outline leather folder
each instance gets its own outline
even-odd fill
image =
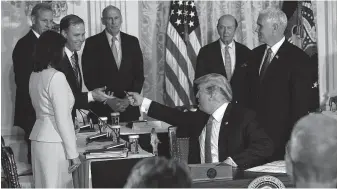
[[[224,163],[209,163],[207,164],[189,164],[191,175],[193,182],[200,182],[214,180],[231,180],[233,177],[232,166],[229,165]]]

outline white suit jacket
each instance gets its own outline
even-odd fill
[[[62,142],[66,153],[67,159],[72,159],[78,157],[76,142],[76,138],[73,121],[72,120],[71,111],[75,100],[69,85],[64,74],[51,67],[40,72],[33,72],[30,77],[29,86],[29,91],[33,106],[36,113],[36,121],[30,135],[30,140],[44,142]]]

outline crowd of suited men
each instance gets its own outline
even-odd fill
[[[76,15],[68,15],[61,19],[59,31],[53,31],[53,11],[48,3],[38,3],[33,9],[31,14],[32,26],[30,31],[16,43],[13,53],[13,59],[16,87],[16,98],[14,124],[23,128],[29,148],[28,160],[32,163],[35,187],[73,187],[72,174],[82,162],[77,151],[75,131],[77,109],[89,109],[94,111],[100,116],[110,117],[110,112],[120,112],[122,122],[138,120],[141,112],[149,116],[178,127],[177,135],[189,138],[190,146],[188,163],[209,163],[224,162],[238,168],[245,169],[278,160],[286,160],[287,172],[294,180],[296,187],[336,187],[337,163],[337,127],[336,120],[321,114],[311,114],[319,106],[317,83],[317,58],[311,58],[303,51],[286,40],[284,34],[287,24],[287,18],[284,12],[275,8],[270,8],[260,11],[256,31],[261,45],[251,50],[233,39],[238,25],[237,20],[231,15],[223,15],[218,19],[217,28],[219,39],[201,48],[197,58],[194,86],[198,107],[196,111],[165,106],[140,95],[144,80],[143,61],[141,49],[137,38],[120,31],[123,20],[119,9],[110,5],[103,9],[101,20],[105,28],[102,32],[85,39],[84,21]],[[188,170],[183,163],[156,157],[147,159],[136,164],[125,187],[191,187],[191,180]],[[82,55],[82,72],[80,68],[77,53],[82,47],[86,40]],[[82,79],[89,91],[82,93]]]

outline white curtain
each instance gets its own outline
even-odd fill
[[[319,73],[320,99],[321,103],[324,103],[328,96],[337,96],[337,1],[317,1],[317,26],[318,38],[317,42],[318,46],[319,64]]]

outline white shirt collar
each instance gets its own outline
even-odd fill
[[[233,39],[232,42],[229,44],[228,45],[229,49],[233,49],[235,47],[235,43]],[[219,39],[221,47],[221,49],[224,49],[226,45],[223,43],[221,39]]]
[[[65,52],[68,58],[71,59],[71,56],[75,53],[71,51],[65,46],[64,50],[65,48]]]
[[[37,38],[41,37],[40,36],[35,30],[31,29]]]
[[[105,30],[106,35],[109,42],[110,44],[112,40],[112,35]],[[118,34],[114,37],[116,37],[118,42],[120,42],[120,32],[118,32]]]
[[[281,46],[285,40],[285,37],[282,38],[282,39],[271,47],[271,49],[274,55],[276,54]],[[269,48],[268,44],[267,46],[267,50]]]
[[[219,107],[212,115],[214,118],[218,123],[222,121],[223,116],[227,108],[228,104],[229,103],[225,103]]]

